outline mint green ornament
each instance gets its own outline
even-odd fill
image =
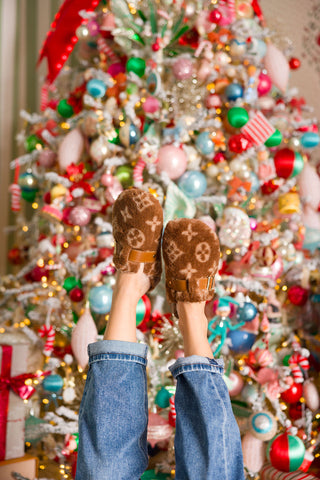
[[[235,128],[240,128],[245,125],[248,121],[249,119],[249,115],[247,111],[243,108],[241,107],[234,107],[229,110],[227,115],[228,121],[231,126]]]
[[[264,144],[268,147],[272,147],[280,145],[282,141],[282,134],[277,128],[274,133],[268,138]]]
[[[128,72],[132,72],[131,71],[141,78],[144,75],[146,67],[146,63],[144,59],[137,57],[133,57],[128,60],[126,65],[126,69]]]

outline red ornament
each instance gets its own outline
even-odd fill
[[[156,42],[152,45],[151,49],[152,47],[152,50],[156,52],[157,51],[159,51],[160,47],[159,43],[157,42]]]
[[[228,143],[229,150],[233,152],[238,154],[242,153],[250,148],[252,145],[250,141],[245,135],[241,134],[237,134],[230,137]]]
[[[305,305],[309,297],[309,290],[305,289],[298,285],[292,285],[288,290],[287,295],[288,293],[288,298],[293,305],[301,306]]]
[[[275,179],[265,182],[261,187],[261,190],[264,195],[269,195],[276,191],[280,186]]]
[[[222,18],[222,14],[221,13],[218,9],[215,9],[211,11],[209,15],[209,21],[218,25]]]
[[[48,278],[48,272],[45,267],[39,267],[37,264],[27,275],[26,273],[25,277],[27,281],[39,282],[41,281],[43,277]]]
[[[289,410],[289,415],[292,420],[296,420],[301,418],[302,416],[302,405],[299,401],[298,403],[292,404],[290,405]]]
[[[285,179],[290,178],[298,174],[302,170],[303,166],[303,159],[300,153],[292,150],[288,148],[282,148],[275,153],[274,159],[274,163],[276,171],[278,177],[285,178]]]
[[[84,297],[84,293],[82,289],[78,287],[76,287],[72,289],[69,294],[70,295],[70,299],[74,302],[80,302],[82,301]]]
[[[290,69],[294,70],[299,68],[301,64],[300,60],[298,58],[292,57],[289,61],[289,63]]]
[[[291,404],[295,404],[299,401],[303,394],[303,387],[301,383],[293,383],[288,389],[281,393],[281,399],[287,403]]]
[[[8,251],[8,259],[11,264],[16,265],[20,265],[23,261],[23,260],[20,249],[18,247],[14,247]]]
[[[213,160],[215,164],[217,164],[225,161],[226,160],[225,156],[222,152],[218,152],[214,155]]]

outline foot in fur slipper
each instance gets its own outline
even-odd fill
[[[113,233],[116,244],[113,261],[117,269],[124,272],[128,272],[137,273],[140,269],[141,264],[144,264],[143,272],[147,275],[150,281],[150,291],[154,288],[159,281],[161,276],[161,237],[163,225],[163,213],[161,205],[153,195],[137,188],[131,188],[122,192],[114,203],[112,223],[113,227]]]
[[[209,300],[213,297],[214,291],[214,276],[217,272],[220,255],[219,243],[218,238],[212,229],[199,219],[187,219],[183,218],[168,222],[164,232],[163,241],[163,255],[165,263],[166,279],[166,287],[168,300],[173,303],[180,301],[185,302],[200,302]]]

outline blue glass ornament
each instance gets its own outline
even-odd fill
[[[234,83],[232,83],[228,85],[225,90],[225,94],[228,100],[230,101],[234,101],[238,99],[243,97],[243,88],[240,84]]]
[[[247,51],[248,55],[252,56],[256,59],[259,60],[263,58],[266,54],[267,48],[266,43],[262,40],[257,38],[251,37],[251,41],[247,43]]]
[[[260,182],[258,176],[253,172],[251,172],[250,175],[251,186],[250,191],[252,193],[254,193],[259,190],[260,186]]]
[[[21,174],[18,179],[18,183],[21,188],[22,191],[29,192],[35,192],[39,189],[38,184],[38,180],[36,176],[29,170],[27,170],[27,171]]]
[[[208,155],[213,153],[214,151],[214,144],[210,137],[210,133],[208,132],[201,132],[198,136],[196,140],[196,146],[199,151],[204,155]]]
[[[196,198],[202,196],[206,190],[207,186],[207,181],[205,175],[198,171],[194,170],[191,170],[184,173],[180,178],[178,182],[178,185],[185,195],[191,198]]]
[[[59,393],[62,388],[64,383],[63,379],[60,375],[56,374],[52,374],[45,377],[42,382],[42,386],[44,390],[53,393]]]
[[[135,144],[139,141],[141,134],[139,128],[132,123],[130,122],[126,122],[126,124],[120,128],[119,133],[119,137],[120,141],[124,146],[128,147]]]
[[[105,285],[102,285],[92,288],[89,293],[89,300],[90,308],[95,312],[99,314],[107,314],[111,308],[113,290],[109,286]]]
[[[105,95],[107,88],[106,84],[101,80],[97,79],[92,79],[87,83],[86,87],[87,91],[92,97],[97,98],[101,98]]]
[[[256,335],[250,332],[249,332],[242,330],[230,330],[227,335],[227,336],[231,341],[232,342],[230,348],[233,352],[238,353],[244,353],[250,350],[255,341]]]
[[[241,322],[250,322],[256,317],[257,313],[257,309],[254,304],[250,302],[246,302],[238,309],[237,314],[237,319]]]
[[[316,147],[319,143],[320,139],[319,134],[318,134],[314,132],[307,132],[303,134],[301,138],[301,145],[305,148],[312,148]]]

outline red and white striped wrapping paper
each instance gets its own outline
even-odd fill
[[[252,143],[257,146],[262,145],[275,131],[275,129],[261,112],[257,112],[241,129],[241,131],[245,136],[249,138]]]
[[[282,472],[276,469],[272,466],[269,463],[262,468],[261,473],[261,480],[317,480],[317,478],[310,474],[302,472],[303,471],[287,472]]]

